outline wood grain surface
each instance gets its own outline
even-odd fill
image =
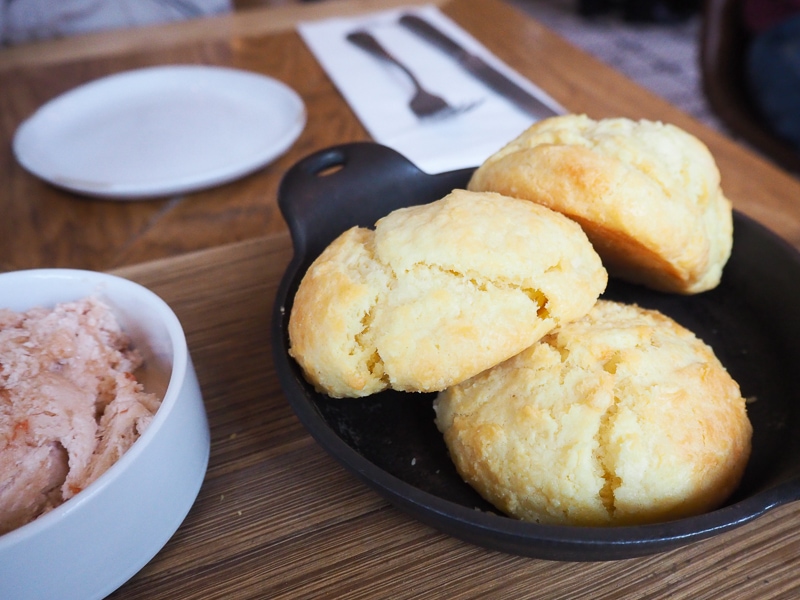
[[[503,554],[465,543],[429,528],[389,505],[326,454],[303,429],[281,392],[271,358],[269,327],[272,303],[282,271],[290,256],[288,236],[276,235],[116,271],[149,287],[170,303],[183,323],[204,396],[211,428],[211,453],[208,472],[195,505],[171,541],[141,572],[111,596],[115,599],[296,599],[305,598],[380,599],[443,598],[450,600],[498,598],[588,598],[759,599],[800,597],[800,504],[779,508],[747,525],[705,541],[662,554],[614,562],[579,563],[546,561]]]
[[[73,267],[103,270],[284,231],[286,226],[276,207],[276,194],[283,173],[300,158],[331,145],[370,138],[293,28],[298,21],[372,10],[399,4],[396,0],[331,0],[262,10],[168,26],[101,34],[5,50],[0,55],[0,168],[0,270],[40,267]],[[145,202],[120,202],[89,199],[53,188],[23,170],[11,154],[11,141],[17,126],[47,100],[90,80],[127,69],[170,63],[227,65],[269,75],[289,84],[302,96],[308,111],[308,125],[293,147],[276,162],[241,180],[200,192]],[[595,117],[624,116],[673,122],[702,138],[715,154],[723,177],[723,188],[738,208],[766,224],[795,245],[800,245],[800,186],[798,180],[699,123],[500,0],[455,0],[442,4],[443,10],[506,62],[534,81],[570,110]]]
[[[196,502],[183,525],[154,560],[112,596],[116,599],[260,599],[335,598],[358,599],[449,598],[636,598],[719,599],[800,597],[800,505],[785,506],[733,531],[681,549],[644,558],[602,563],[551,562],[518,557],[482,549],[437,532],[396,510],[344,470],[313,441],[294,416],[279,387],[271,359],[269,320],[278,281],[291,252],[285,225],[275,205],[279,181],[287,168],[305,155],[331,145],[370,138],[293,29],[297,21],[378,9],[402,3],[394,0],[328,0],[167,26],[55,41],[0,51],[0,270],[53,266],[111,270],[149,286],[171,304],[184,324],[209,415],[212,443],[208,473]],[[308,109],[308,125],[294,146],[276,162],[241,180],[194,194],[142,202],[113,202],[87,199],[52,188],[24,171],[15,161],[9,147],[16,127],[48,99],[97,77],[137,67],[170,63],[216,64],[244,68],[281,79],[300,93]],[[708,144],[718,161],[725,190],[736,206],[800,248],[800,185],[796,179],[723,136],[708,129],[499,0],[451,0],[441,8],[500,57],[550,93],[568,109],[595,117],[622,116],[669,121],[689,130]]]

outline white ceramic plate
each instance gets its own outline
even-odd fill
[[[99,79],[74,89],[48,102],[18,128],[12,145],[18,161],[33,174],[57,186],[87,195],[120,199],[134,199],[172,195],[214,186],[245,175],[267,164],[285,152],[295,141],[306,124],[305,104],[293,90],[277,80],[251,72],[219,67],[181,65],[154,67],[129,71]]]

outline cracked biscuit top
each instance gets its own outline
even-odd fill
[[[435,402],[436,421],[460,475],[491,503],[507,514],[532,522],[575,525],[629,525],[671,520],[705,512],[719,506],[737,487],[749,457],[752,430],[739,387],[706,344],[662,313],[600,299],[585,318],[559,327],[527,350],[500,365],[440,394]]]
[[[397,210],[377,222],[374,230],[355,227],[342,234],[317,258],[306,273],[295,296],[289,323],[290,351],[317,390],[335,397],[361,397],[388,389],[416,392],[441,391],[517,354],[559,324],[585,316],[605,288],[608,278],[599,258],[579,226],[562,215],[532,203],[495,194],[456,190],[434,203]]]
[[[566,115],[539,121],[484,162],[473,175],[467,187],[475,191],[492,191],[542,204],[565,214],[582,225],[611,275],[666,292],[693,294],[717,287],[732,247],[732,206],[721,190],[719,170],[709,150],[700,140],[675,126],[658,122],[620,118],[595,121],[583,115]]]

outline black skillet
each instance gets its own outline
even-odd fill
[[[339,234],[353,225],[368,227],[396,208],[435,201],[454,188],[464,187],[473,169],[428,176],[392,149],[367,142],[330,147],[303,159],[286,173],[279,191],[279,205],[291,231],[295,254],[283,277],[275,302],[272,336],[276,368],[286,397],[304,426],[327,452],[397,507],[430,526],[467,541],[498,551],[546,559],[588,561],[620,559],[660,552],[709,537],[751,521],[772,508],[800,499],[800,379],[795,369],[800,369],[800,254],[774,234],[743,215],[736,213],[733,252],[718,289],[691,297],[662,294],[612,280],[604,297],[656,308],[686,326],[710,344],[751,402],[747,408],[754,427],[753,453],[741,485],[726,505],[710,513],[660,524],[606,528],[551,526],[522,522],[499,514],[458,477],[433,422],[432,395],[386,392],[364,399],[332,399],[313,391],[288,353],[287,327],[294,294],[309,264]]]

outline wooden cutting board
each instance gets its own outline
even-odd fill
[[[183,323],[202,389],[211,427],[211,454],[207,476],[188,518],[161,552],[111,598],[187,599],[412,598],[689,598],[800,598],[800,505],[790,505],[771,512],[746,526],[681,549],[644,558],[602,563],[561,563],[511,556],[470,545],[436,531],[399,512],[339,466],[306,434],[281,392],[271,358],[270,335],[271,310],[280,277],[292,254],[288,235],[276,235],[122,269],[114,272],[150,287],[171,305]]]

